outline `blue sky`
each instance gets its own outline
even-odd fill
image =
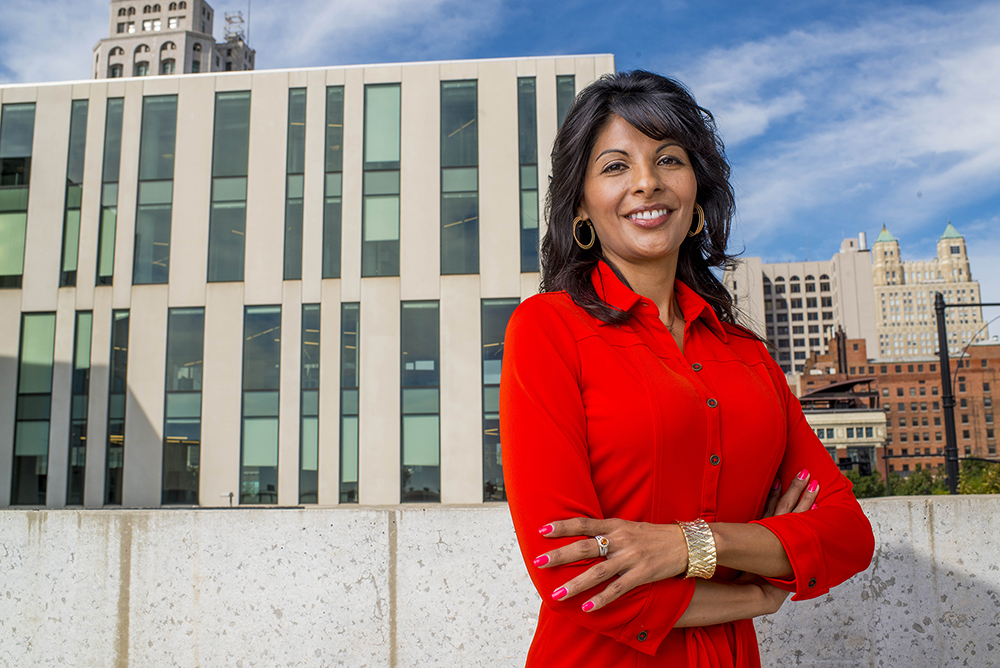
[[[700,103],[715,113],[731,159],[739,211],[731,246],[770,261],[830,258],[844,237],[866,231],[870,244],[884,223],[900,241],[904,259],[933,258],[936,242],[949,219],[966,238],[984,301],[1000,301],[1000,2],[949,0],[945,2],[826,0],[803,1],[637,0],[633,2],[516,0],[303,0],[296,2],[258,1],[251,7],[249,40],[257,52],[257,69],[442,59],[613,53],[618,69],[645,68],[675,77],[689,85]],[[36,0],[5,4],[0,30],[0,84],[87,79],[92,46],[108,31],[108,3],[104,0]],[[224,11],[247,10],[246,0],[214,4],[219,19]],[[1000,316],[1000,309],[989,309],[986,318]]]

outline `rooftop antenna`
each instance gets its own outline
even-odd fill
[[[244,29],[245,26],[242,11],[226,12],[225,15],[226,24],[224,34],[226,41],[230,42],[239,40],[245,43],[246,39]]]

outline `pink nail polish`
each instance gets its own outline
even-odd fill
[[[819,505],[814,503],[811,507],[810,510],[813,510],[817,508],[818,506]]]
[[[550,559],[549,559],[548,555],[541,555],[533,560],[534,566],[539,567],[544,566],[549,563]]]
[[[805,480],[809,477],[809,473],[808,470],[804,469],[798,474],[797,478],[800,480]]]
[[[817,491],[819,487],[819,483],[816,481],[812,481],[808,487],[808,491],[811,492],[815,492]]]
[[[582,611],[587,612],[594,608],[594,603],[590,601],[586,601],[582,606]]]
[[[552,532],[554,530],[553,529],[552,525],[548,524],[546,525],[545,525],[539,529],[539,533],[542,535],[546,535]]]
[[[772,487],[772,491],[780,489],[781,485],[781,483],[780,479],[776,479]]]
[[[567,594],[567,590],[563,587],[561,587],[552,592],[551,597],[555,600],[559,600]]]

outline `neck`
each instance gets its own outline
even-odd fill
[[[674,296],[674,283],[676,275],[676,257],[671,257],[666,261],[654,264],[618,266],[619,270],[626,279],[634,292],[648,299],[658,307],[661,321],[669,325],[674,319],[672,304]]]

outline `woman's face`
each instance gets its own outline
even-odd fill
[[[655,140],[643,133],[615,114],[599,135],[590,156],[585,177],[583,198],[577,208],[577,215],[592,221],[600,240],[604,256],[627,275],[631,268],[651,269],[653,265],[675,266],[679,249],[692,226],[697,190],[697,181],[687,151],[671,139]]]

